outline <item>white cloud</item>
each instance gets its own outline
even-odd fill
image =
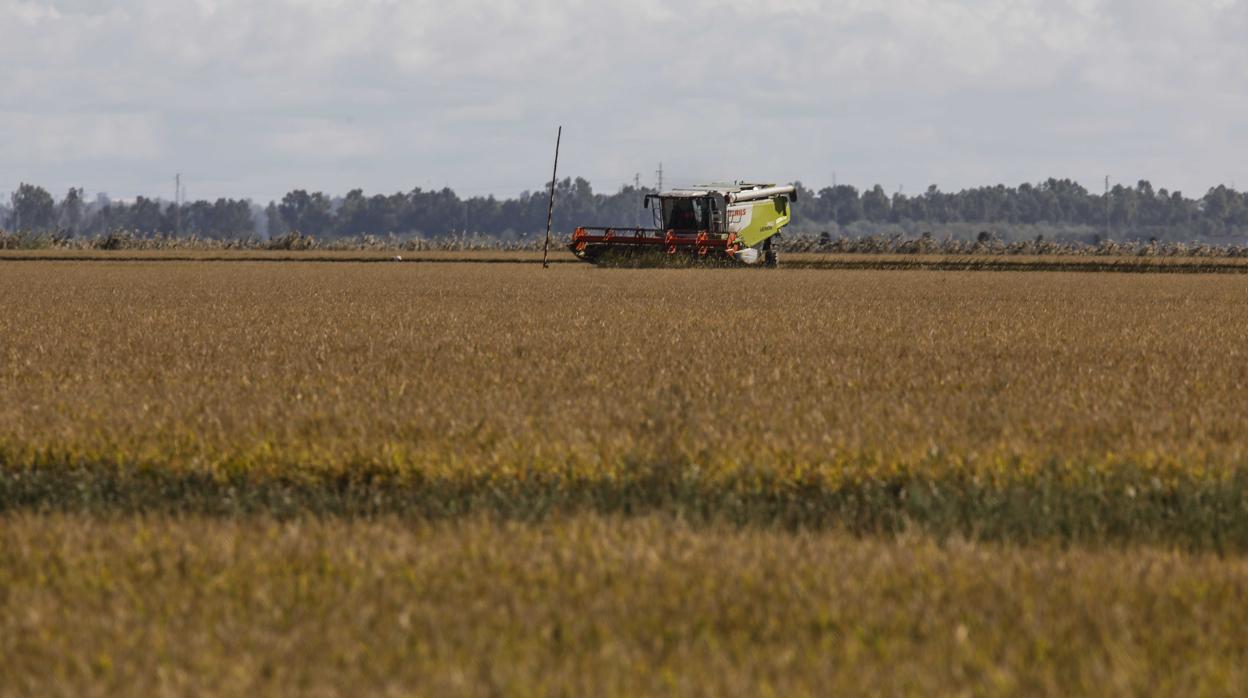
[[[272,135],[271,144],[276,151],[289,157],[294,161],[315,160],[334,161],[372,156],[379,152],[383,146],[383,138],[368,129],[349,124],[340,124],[322,120],[312,120],[304,119],[290,124],[288,128]]]
[[[84,160],[101,159],[125,162],[154,160],[162,151],[163,129],[158,116],[148,113],[108,113],[52,114],[13,112],[0,112],[0,139],[4,139],[1,148],[11,161],[33,160],[71,165]]]
[[[118,0],[0,0],[0,59],[9,68],[0,106],[7,141],[4,189],[39,174],[57,189],[81,182],[82,172],[100,172],[96,187],[162,187],[171,170],[197,171],[224,195],[278,196],[290,188],[395,190],[427,181],[506,194],[541,184],[554,124],[568,126],[564,172],[585,174],[601,187],[611,187],[664,161],[673,176],[798,178],[821,185],[835,169],[843,181],[919,188],[934,180],[946,188],[1053,175],[1092,179],[1106,172],[1194,190],[1224,180],[1248,181],[1238,156],[1248,145],[1242,124],[1248,115],[1248,0],[839,0],[653,0],[616,4],[566,0],[459,0]],[[131,162],[123,176],[107,166],[116,159]]]

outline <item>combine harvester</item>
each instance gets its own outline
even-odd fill
[[[608,228],[580,227],[575,232],[569,247],[578,258],[595,264],[633,266],[669,263],[696,263],[755,264],[762,260],[765,266],[778,267],[778,257],[772,241],[791,220],[790,203],[796,200],[796,187],[768,184],[732,184],[699,186],[645,195],[642,206],[653,209],[657,228]]]

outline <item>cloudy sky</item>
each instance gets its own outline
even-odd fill
[[[268,201],[291,189],[391,191],[448,185],[463,193],[509,195],[543,186],[558,123],[566,129],[560,173],[585,175],[598,189],[613,190],[637,174],[649,185],[661,160],[668,183],[745,178],[803,182],[816,188],[832,182],[918,191],[933,183],[945,189],[1069,176],[1097,189],[1104,174],[1129,183],[1143,178],[1196,195],[1216,183],[1248,183],[1248,0],[843,0],[635,0],[631,2],[468,0],[117,0],[0,0],[0,192],[28,180],[62,192],[71,185],[124,197],[141,194],[172,196],[174,172],[183,172],[190,198],[236,196]]]

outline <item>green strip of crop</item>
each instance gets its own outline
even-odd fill
[[[53,511],[109,514],[162,513],[231,516],[262,514],[283,517],[305,515],[355,517],[395,515],[434,520],[480,514],[524,521],[577,512],[633,515],[665,512],[695,522],[843,530],[864,535],[890,535],[905,531],[1023,543],[1049,541],[1084,544],[1167,544],[1195,550],[1248,551],[1248,466],[1180,467],[1172,463],[1025,461],[975,467],[941,456],[910,464],[881,464],[866,456],[817,466],[703,468],[691,463],[652,460],[591,467],[569,460],[515,466],[450,468],[363,459],[331,467],[263,466],[228,462],[206,469],[163,467],[157,464],[45,456],[20,463],[0,458],[0,512]]]

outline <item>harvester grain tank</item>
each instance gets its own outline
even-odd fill
[[[791,220],[791,204],[797,197],[796,187],[791,185],[734,183],[698,186],[645,195],[643,205],[654,212],[656,228],[579,227],[574,233],[569,247],[578,258],[594,263],[656,256],[746,264],[755,264],[761,260],[766,266],[778,266],[778,257],[772,241]]]

